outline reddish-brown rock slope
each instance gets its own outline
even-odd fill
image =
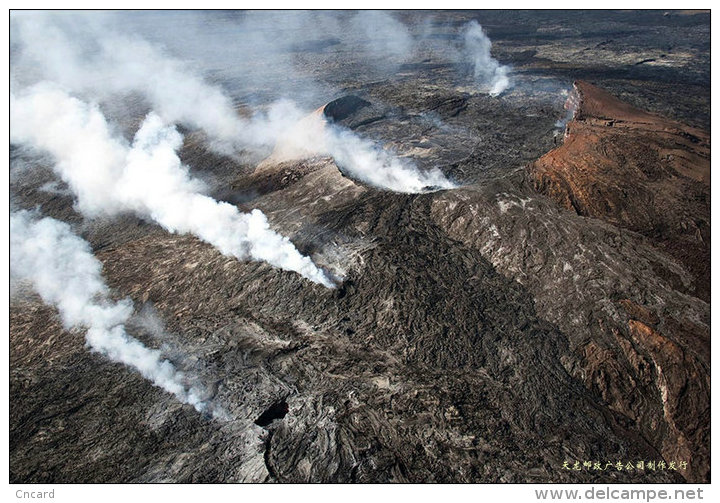
[[[581,215],[603,219],[613,224],[645,235],[654,244],[678,259],[693,277],[694,291],[688,292],[705,300],[709,300],[710,218],[710,137],[706,132],[638,109],[618,99],[607,92],[586,82],[578,81],[568,102],[575,110],[573,118],[567,125],[563,144],[529,165],[529,175],[536,189]]]

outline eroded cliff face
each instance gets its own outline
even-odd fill
[[[600,219],[613,225],[606,239],[610,248],[588,268],[605,278],[624,269],[625,279],[596,294],[596,301],[613,304],[597,315],[608,349],[598,339],[577,344],[583,367],[578,374],[589,388],[597,390],[612,408],[633,419],[666,456],[679,455],[707,461],[709,455],[710,335],[705,301],[709,301],[710,273],[710,149],[708,133],[640,110],[585,82],[575,82],[575,91],[568,101],[575,114],[567,125],[564,143],[528,166],[528,177],[534,188],[578,215]],[[626,240],[637,243],[633,254],[614,261]],[[693,475],[704,481],[710,474],[703,468]],[[570,260],[562,269],[575,273],[577,269]],[[589,228],[601,225],[585,218],[582,223]],[[578,247],[583,248],[589,242],[578,235]],[[567,306],[567,313],[590,311]],[[663,253],[678,260],[673,267]],[[646,255],[646,264],[637,263],[641,255]],[[625,228],[638,234],[622,233]]]
[[[567,124],[564,143],[529,166],[529,174],[535,188],[580,215],[599,218],[621,227],[640,233],[678,259],[693,276],[693,287],[688,293],[709,300],[710,218],[710,139],[708,133],[638,109],[616,98],[605,91],[586,82],[579,81],[574,84],[574,92],[569,100],[574,111],[573,120]]]

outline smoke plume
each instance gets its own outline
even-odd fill
[[[249,117],[241,117],[236,111],[232,101],[219,85],[211,84],[185,64],[139,36],[119,33],[106,17],[87,14],[78,15],[85,23],[80,24],[71,13],[51,14],[31,14],[12,17],[13,39],[20,48],[13,75],[17,87],[27,87],[27,83],[39,79],[57,83],[64,89],[93,101],[106,101],[114,96],[138,93],[146,99],[155,114],[168,124],[181,123],[207,132],[214,150],[230,155],[241,149],[267,149],[288,136],[304,113],[294,102],[283,98]],[[250,58],[271,67],[278,61],[281,70],[290,66],[277,55],[301,43],[302,38],[316,22],[364,50],[367,56],[376,60],[404,60],[413,50],[413,39],[405,25],[385,12],[363,11],[343,20],[338,14],[295,13],[291,16],[278,13],[248,13],[248,18],[235,23],[241,28],[238,43],[250,50]],[[403,192],[418,192],[429,186],[447,188],[454,186],[437,170],[422,174],[408,159],[398,159],[348,130],[327,135],[325,139],[305,135],[306,149],[332,155],[344,168],[348,175],[382,188]],[[283,37],[269,39],[262,27],[277,19],[285,28]],[[95,186],[80,197],[81,208],[89,198],[102,203],[107,201],[107,190],[97,191]],[[115,209],[90,204],[94,211],[115,213]],[[264,225],[262,214],[254,214],[255,227]],[[118,159],[124,156],[122,149],[110,149]],[[88,132],[92,136],[107,136],[107,131]],[[97,119],[98,124],[106,130],[105,120]],[[240,83],[247,81],[248,76],[237,76]],[[105,189],[112,189],[115,183],[103,184]],[[286,74],[299,75],[291,67]],[[126,202],[116,201],[121,208]],[[92,157],[91,151],[82,156]],[[194,15],[183,22],[196,19]]]
[[[387,12],[370,10],[358,12],[352,19],[350,24],[351,32],[360,33],[358,42],[363,45],[363,50],[368,52],[370,56],[378,59],[400,61],[408,60],[414,51],[416,42],[413,38],[407,26]]]
[[[330,123],[325,119],[321,108],[299,120],[294,126],[287,129],[279,139],[272,154],[261,165],[307,158],[314,156],[331,156],[340,169],[349,176],[377,187],[403,193],[417,193],[433,190],[456,188],[455,184],[446,178],[444,174],[437,168],[422,172],[410,159],[398,157],[369,140],[361,138],[349,130],[338,125]]]
[[[92,254],[88,243],[73,233],[69,225],[51,218],[34,220],[28,212],[22,211],[10,215],[10,268],[13,279],[29,281],[45,303],[57,308],[66,329],[82,327],[87,329],[86,342],[89,347],[113,360],[133,368],[157,386],[176,396],[180,401],[190,404],[200,411],[209,411],[210,405],[202,401],[200,391],[192,386],[187,386],[185,376],[180,372],[156,350],[150,349],[127,333],[124,326],[134,311],[132,302],[127,299],[117,302],[110,301],[108,289],[101,275],[102,265]]]
[[[241,259],[251,258],[288,270],[297,272],[314,282],[330,287],[335,286],[325,273],[314,265],[310,258],[303,256],[288,239],[271,230],[264,214],[259,209],[244,215],[233,205],[215,200],[201,193],[202,184],[190,176],[188,168],[182,164],[175,151],[182,145],[182,137],[173,126],[168,126],[154,113],[148,114],[130,146],[112,134],[108,124],[98,107],[82,102],[53,86],[40,84],[17,96],[11,94],[11,138],[13,142],[26,143],[51,153],[57,161],[53,168],[77,196],[77,209],[87,216],[113,215],[126,210],[151,219],[172,233],[191,233],[214,246],[224,254]]]
[[[53,82],[75,94],[92,101],[108,101],[115,97],[136,93],[142,96],[156,113],[169,123],[182,123],[205,131],[212,141],[211,147],[223,153],[229,153],[244,146],[259,147],[272,145],[278,131],[283,129],[282,117],[276,114],[271,121],[259,114],[256,120],[243,119],[236,113],[232,101],[220,87],[209,84],[185,63],[164,53],[158,48],[140,37],[134,37],[118,32],[93,16],[80,14],[80,19],[89,21],[78,28],[72,17],[38,13],[33,13],[14,17],[14,40],[21,49],[14,70],[13,77],[17,87],[26,87],[28,83],[46,81]]]
[[[478,22],[474,20],[469,22],[465,29],[464,35],[465,51],[469,56],[474,66],[474,75],[479,84],[488,89],[489,94],[494,96],[498,95],[510,87],[511,82],[508,75],[510,70],[508,66],[501,65],[498,61],[491,56],[491,49],[492,43]]]
[[[326,128],[326,144],[328,152],[332,156],[339,167],[355,177],[372,185],[398,192],[409,193],[417,193],[429,190],[456,188],[455,184],[448,180],[442,172],[436,168],[426,171],[420,171],[411,160],[394,156],[370,141],[359,137],[348,130],[332,126]]]

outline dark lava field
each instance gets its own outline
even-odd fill
[[[108,29],[86,30],[85,18],[147,45],[177,64],[142,67],[132,87],[133,65],[148,52],[142,44],[128,52],[127,71],[102,76],[89,44],[39,65],[49,51],[33,45],[33,28],[58,47],[53,30],[36,28],[32,13],[11,17],[11,91],[18,96],[17,115],[41,101],[22,101],[36,82],[52,81],[83,102],[96,103],[119,142],[131,143],[147,114],[155,110],[183,135],[177,152],[189,175],[204,182],[204,194],[242,214],[257,209],[334,283],[332,289],[266,261],[232,256],[196,232],[170,231],[151,204],[91,215],[78,203],[77,180],[63,176],[71,162],[58,161],[63,145],[34,143],[11,113],[10,209],[67,222],[101,263],[109,299],[133,301],[126,332],[167,359],[212,407],[200,412],[117,359],[88,347],[86,326],[69,324],[31,281],[12,279],[10,309],[10,481],[18,483],[175,482],[616,482],[710,482],[710,13],[677,11],[496,11],[308,12],[141,12],[56,14],[44,20],[72,43],[110,33]],[[305,115],[303,142],[290,148],[282,135],[218,148],[212,128],[184,118],[201,91],[178,94],[171,75],[179,68],[228,97],[237,116],[250,120],[279,100],[289,100]],[[356,171],[354,141],[376,145],[422,172],[441,171],[440,181],[409,192],[383,187]],[[478,64],[506,66],[508,83],[501,92],[489,91]],[[476,20],[491,42],[491,61],[471,51],[486,39],[462,39]],[[328,127],[341,132],[326,151],[313,145]],[[89,148],[91,136],[72,136]]]

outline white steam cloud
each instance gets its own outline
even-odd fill
[[[333,157],[338,166],[359,179],[373,185],[398,192],[409,193],[417,193],[430,190],[447,189],[456,188],[455,184],[446,178],[442,171],[436,168],[421,172],[410,159],[397,157],[368,140],[359,137],[348,130],[330,126],[326,128],[326,144],[328,153]]]
[[[137,92],[148,101],[154,111],[169,123],[182,123],[204,130],[214,142],[212,146],[225,154],[243,146],[259,147],[272,145],[279,132],[294,119],[276,114],[271,118],[260,115],[254,120],[247,120],[238,115],[230,98],[218,87],[209,84],[180,60],[167,56],[158,48],[143,39],[119,33],[102,23],[89,22],[77,31],[74,24],[67,26],[61,21],[69,21],[68,14],[59,17],[51,14],[33,13],[14,17],[15,39],[22,49],[15,80],[33,80],[27,73],[40,71],[39,80],[53,82],[76,94],[99,100],[108,100],[114,96]],[[86,14],[79,19],[91,21],[93,17]]]
[[[15,81],[33,81],[31,73],[39,71],[41,79],[54,82],[73,93],[103,101],[117,95],[139,93],[147,100],[156,114],[167,124],[180,123],[204,130],[210,138],[212,147],[225,154],[242,149],[268,148],[288,135],[303,114],[295,104],[287,100],[277,101],[264,112],[245,119],[237,113],[231,100],[220,87],[210,84],[180,61],[168,55],[136,34],[132,36],[118,33],[106,18],[83,14],[78,18],[87,21],[80,26],[70,13],[54,14],[32,14],[14,16],[11,21],[14,40],[21,49],[17,71],[13,76]],[[449,188],[454,186],[437,169],[423,174],[408,159],[399,159],[347,130],[324,139],[307,137],[307,150],[320,151],[336,158],[349,175],[379,187],[400,192],[418,192],[427,187]],[[362,46],[366,53],[377,59],[403,59],[413,51],[413,40],[406,26],[389,14],[376,11],[364,11],[337,25],[348,31],[346,35]],[[293,29],[287,30],[289,40],[267,41],[253,21],[268,21],[268,15],[249,13],[249,19],[240,24],[248,33],[239,42],[250,40],[256,49],[258,36],[281,52],[293,39],[295,31],[305,31],[316,17],[328,27],[333,16],[298,15]],[[91,187],[85,199],[94,198],[102,204],[93,210],[115,212],[104,206],[108,194]],[[264,49],[272,64],[279,58],[269,49]],[[258,213],[255,217],[258,225],[263,226],[262,216]],[[274,13],[287,25],[286,16]],[[126,205],[126,201],[115,201],[120,208]]]
[[[403,61],[408,59],[414,51],[415,41],[405,24],[386,12],[374,10],[359,11],[352,19],[350,27],[358,31],[363,35],[358,41],[369,55],[380,58]]]
[[[87,104],[50,85],[39,84],[17,96],[11,94],[11,141],[29,144],[51,153],[57,160],[54,169],[77,196],[77,207],[85,216],[113,215],[126,210],[153,220],[170,232],[191,233],[214,246],[224,254],[241,259],[250,258],[301,274],[312,281],[328,287],[335,286],[330,278],[307,257],[303,256],[289,240],[270,229],[265,215],[257,209],[245,215],[232,205],[201,194],[202,184],[191,177],[187,167],[182,164],[175,151],[182,145],[182,136],[171,126],[166,125],[155,113],[148,114],[130,146],[112,135],[108,124],[97,106]]]
[[[491,56],[491,49],[492,43],[478,22],[473,20],[469,22],[465,29],[464,36],[465,50],[471,59],[474,66],[474,74],[477,81],[483,86],[488,89],[489,94],[494,96],[498,95],[510,87],[511,84],[509,76],[510,68],[499,63],[496,59]]]
[[[446,178],[442,171],[436,168],[422,172],[410,159],[398,157],[369,140],[361,138],[349,130],[330,123],[323,117],[322,108],[306,116],[284,131],[271,156],[261,163],[261,167],[267,164],[316,156],[331,156],[343,172],[357,179],[377,187],[403,193],[418,193],[433,190],[456,188],[455,184]]]
[[[145,378],[200,411],[209,411],[212,407],[201,399],[201,392],[194,387],[186,385],[186,377],[156,350],[148,348],[127,333],[124,326],[134,311],[132,302],[127,299],[117,302],[110,301],[108,289],[101,275],[102,265],[93,255],[88,243],[73,233],[69,225],[51,218],[34,220],[28,212],[22,211],[10,215],[10,271],[13,279],[30,281],[44,302],[57,308],[66,329],[81,327],[87,328],[86,342],[91,349],[135,369]]]

